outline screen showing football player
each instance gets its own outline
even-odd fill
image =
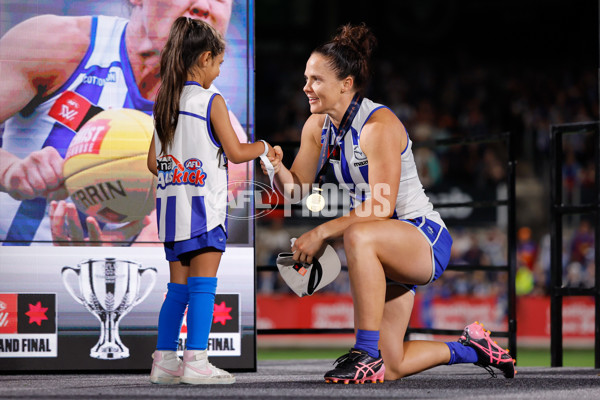
[[[159,86],[159,66],[160,52],[166,42],[169,27],[178,16],[185,16],[207,21],[223,34],[227,31],[232,13],[233,0],[127,0],[129,18],[99,15],[88,16],[41,15],[19,22],[0,39],[0,59],[2,74],[0,96],[0,123],[4,123],[0,152],[0,239],[4,245],[55,244],[80,244],[102,242],[129,244],[134,241],[157,241],[155,211],[131,221],[119,223],[87,214],[71,200],[65,182],[64,165],[70,145],[77,133],[85,129],[88,121],[103,110],[116,109],[137,109],[151,121],[153,102]],[[79,191],[79,202],[88,205],[105,197],[101,187],[97,187],[83,197]],[[229,179],[247,179],[247,165],[231,166]],[[231,121],[241,141],[247,141],[247,134],[230,108]],[[139,146],[146,153],[149,145],[141,140]]]

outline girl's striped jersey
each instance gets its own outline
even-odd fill
[[[160,240],[166,242],[186,240],[209,231],[218,226],[222,226],[226,233],[227,217],[227,174],[226,161],[220,145],[213,134],[210,122],[210,112],[213,99],[219,93],[202,88],[197,82],[186,82],[180,100],[180,111],[173,142],[170,147],[164,151],[155,131],[155,141],[158,175],[156,207]]]

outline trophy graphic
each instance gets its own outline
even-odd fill
[[[156,268],[150,267],[143,268],[139,263],[111,258],[93,259],[80,262],[76,267],[64,266],[61,271],[63,283],[70,295],[96,317],[101,323],[100,337],[96,345],[91,348],[90,353],[91,357],[104,360],[121,359],[129,357],[129,350],[121,341],[118,330],[120,321],[135,306],[143,301],[154,287],[157,272]],[[75,275],[79,282],[79,295],[74,291],[69,282],[69,275]],[[151,281],[140,295],[140,285],[143,275],[149,275]]]

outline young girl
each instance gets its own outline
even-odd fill
[[[213,27],[202,21],[180,17],[173,24],[160,60],[161,84],[154,108],[155,132],[148,154],[148,167],[158,178],[156,201],[159,237],[164,243],[165,253],[170,266],[170,280],[166,297],[159,315],[158,338],[150,380],[154,383],[226,384],[235,382],[234,376],[210,364],[207,358],[208,337],[212,321],[217,280],[216,275],[226,240],[227,182],[227,160],[236,163],[248,162],[262,155],[273,155],[273,149],[266,143],[240,143],[232,126],[224,99],[217,93],[208,89],[219,74],[225,48],[224,39]],[[187,322],[188,330],[187,349],[181,362],[176,352],[179,334],[186,306],[188,306]]]

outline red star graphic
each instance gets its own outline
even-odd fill
[[[40,300],[35,305],[29,304],[29,311],[25,313],[30,319],[28,324],[37,323],[40,327],[43,320],[49,320],[45,314],[48,308],[42,307]]]
[[[213,323],[217,323],[219,322],[223,325],[225,325],[227,320],[231,320],[232,318],[230,315],[232,308],[226,306],[225,302],[224,301],[220,304],[215,304],[214,309],[214,316]]]

